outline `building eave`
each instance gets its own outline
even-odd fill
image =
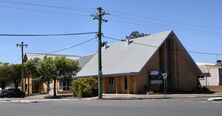
[[[137,75],[140,73],[138,72],[130,72],[128,73],[124,73],[110,74],[103,74],[103,77],[111,77],[124,76],[128,76]],[[73,78],[83,78],[92,77],[96,77],[99,75],[85,75],[83,76],[73,76]]]

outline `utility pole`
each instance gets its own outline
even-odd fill
[[[102,40],[102,22],[108,22],[108,20],[104,20],[102,17],[105,15],[107,15],[107,13],[100,7],[97,8],[97,12],[94,16],[93,14],[92,16],[94,20],[97,19],[98,21],[98,34],[97,32],[98,40],[98,98],[101,99],[102,99],[102,74],[103,76],[102,71],[102,58],[101,54]]]
[[[24,46],[27,47],[28,45],[29,44],[24,44],[24,42],[21,42],[21,44],[16,44],[16,46],[21,48],[21,55],[22,61],[21,74],[21,86],[23,93],[25,91],[24,86],[23,80],[24,76],[24,48],[23,50]]]

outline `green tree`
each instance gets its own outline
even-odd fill
[[[27,79],[30,80],[30,76],[32,79],[38,79],[40,76],[40,74],[38,70],[41,62],[41,59],[37,58],[33,58],[35,59],[31,59],[26,62],[25,62],[24,66],[25,70],[25,72],[27,76],[26,78],[29,78]],[[30,90],[30,89],[29,85],[28,88],[28,95]],[[29,83],[30,81],[28,81],[28,85],[31,83]]]
[[[26,62],[25,65],[26,74],[29,76],[33,77],[34,78],[38,78],[40,75],[39,71],[40,65],[42,61],[42,60],[38,58],[33,58],[35,59],[31,59]]]
[[[9,81],[13,83],[15,85],[15,89],[18,89],[18,87],[21,81],[21,69],[22,65],[20,64],[10,64],[8,68],[7,74]]]
[[[56,57],[55,59],[55,63],[58,73],[58,77],[63,78],[61,79],[66,79],[70,80],[72,77],[72,76],[76,74],[76,72],[78,72],[80,68],[79,69],[78,62],[76,60],[72,60],[67,58],[63,56],[64,57]]]
[[[54,60],[57,72],[57,74],[56,78],[53,78],[54,82],[54,96],[56,96],[56,80],[57,80],[61,79],[66,81],[69,82],[76,73],[78,70],[79,72],[80,67],[79,69],[78,62],[76,60],[72,60],[67,58],[64,56],[60,57],[56,57]]]
[[[5,89],[6,86],[9,81],[8,75],[7,71],[8,73],[9,64],[7,63],[1,63],[0,61],[0,85],[2,89]]]
[[[56,96],[56,84],[57,80],[62,79],[68,81],[72,80],[71,79],[76,73],[80,69],[77,61],[69,59],[65,57],[59,57],[53,58],[49,57],[45,57],[43,60],[37,59],[37,58],[29,60],[25,65],[28,76],[29,75],[39,78],[41,82],[47,83],[47,92],[49,93],[50,88],[50,84],[53,80],[54,89],[53,90],[54,96]]]
[[[45,57],[40,64],[39,68],[37,69],[39,73],[40,77],[39,77],[41,81],[47,83],[47,90],[48,94],[50,90],[50,84],[52,81],[53,80],[57,77],[57,72],[55,64],[53,58],[49,57],[50,58],[46,57]]]

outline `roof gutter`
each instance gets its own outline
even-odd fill
[[[113,77],[116,76],[114,77],[119,76],[128,76],[137,75],[140,73],[138,72],[130,72],[128,73],[124,73],[110,74],[103,74],[103,77]],[[83,78],[92,77],[96,77],[99,75],[85,75],[83,76],[74,76],[71,78]]]

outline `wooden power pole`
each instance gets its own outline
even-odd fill
[[[21,44],[16,44],[17,47],[21,47],[21,55],[22,61],[21,74],[21,88],[23,92],[25,92],[24,85],[25,87],[24,81],[23,83],[24,75],[24,48],[23,50],[24,46],[27,47],[28,45],[29,44],[24,44],[24,42],[21,42]]]
[[[102,56],[101,52],[102,46],[102,22],[107,22],[107,20],[105,20],[104,21],[103,16],[108,14],[100,7],[97,8],[97,13],[94,15],[92,15],[94,20],[97,19],[98,21],[98,34],[97,32],[98,40],[98,98],[101,99],[102,99],[102,74],[103,76],[102,71]]]

